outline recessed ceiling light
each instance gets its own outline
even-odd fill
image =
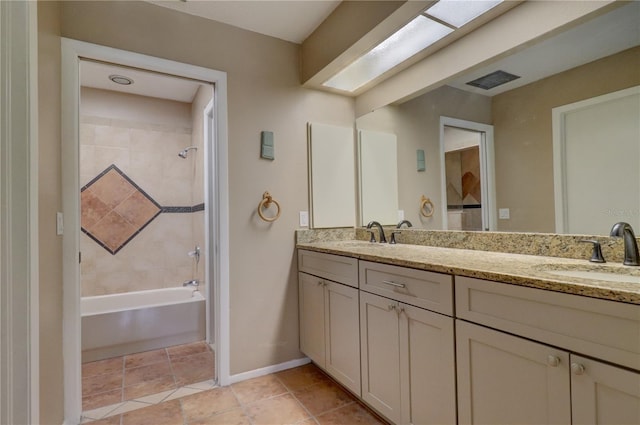
[[[499,70],[486,75],[466,83],[468,85],[488,90],[498,86],[514,80],[520,78],[520,77],[501,70]]]
[[[325,86],[347,91],[354,91],[444,37],[453,31],[451,28],[420,15],[364,55],[359,58],[323,84]]]
[[[134,82],[131,78],[119,75],[117,75],[113,74],[108,77],[111,81],[117,84],[124,85],[130,85],[134,83]]]
[[[504,0],[441,0],[425,11],[426,14],[434,17],[442,21],[459,28],[481,15],[485,13],[502,2]]]

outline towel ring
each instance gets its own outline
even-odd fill
[[[272,197],[268,191],[263,193],[263,197],[258,207],[258,214],[262,220],[269,222],[273,222],[279,218],[281,213],[281,208],[279,203],[274,199]],[[261,210],[270,208],[272,202],[277,208],[277,212],[275,216],[271,217],[266,217]]]
[[[428,218],[429,217],[433,216],[434,212],[434,205],[432,201],[428,198],[423,195],[422,195],[421,199],[420,210],[421,215]],[[428,206],[428,209],[424,208]]]

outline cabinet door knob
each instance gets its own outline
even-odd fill
[[[584,365],[577,363],[572,363],[571,365],[571,369],[574,374],[577,375],[581,375],[585,373],[585,369]]]
[[[561,361],[559,357],[553,355],[549,355],[547,358],[547,362],[548,366],[555,367],[556,367],[560,364],[560,360]]]

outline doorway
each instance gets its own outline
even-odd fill
[[[81,249],[92,249],[100,255],[93,258],[94,266],[100,261],[106,264],[118,254],[130,251],[150,258],[119,260],[110,266],[122,273],[122,263],[132,263],[139,274],[143,264],[151,263],[150,248],[138,247],[162,221],[172,217],[181,222],[167,227],[184,236],[181,243],[166,242],[165,263],[172,257],[185,257],[180,265],[172,264],[163,274],[162,285],[195,292],[195,283],[205,283],[198,288],[209,308],[203,307],[199,314],[205,317],[203,338],[216,344],[215,370],[222,385],[228,380],[228,216],[226,104],[226,75],[221,72],[63,38],[63,202],[65,225],[63,240],[64,262],[64,319],[65,417],[68,422],[79,423],[82,410],[82,375],[81,368],[82,346],[81,295],[96,291],[136,293],[147,289],[128,285],[117,279],[115,284],[101,283],[90,285],[80,266]],[[92,119],[82,115],[81,106],[91,104],[100,88],[82,89],[81,66],[87,62],[114,65],[128,71],[149,72],[160,78],[170,76],[182,81],[190,80],[209,90],[208,96],[199,100],[197,131],[202,144],[194,145],[190,135],[183,134],[176,146],[168,144],[135,153],[129,148],[129,163],[114,155],[115,149],[97,152],[98,146],[116,148],[125,156],[126,134],[136,133],[138,141],[154,144],[148,129],[157,137],[171,121],[167,116],[160,124],[132,120],[126,109],[142,100],[157,105],[162,101],[153,100],[149,93],[99,93],[101,97],[115,98],[132,95],[123,106],[104,109],[104,103],[93,102]],[[119,191],[135,201],[135,209],[119,204],[106,213],[102,207],[92,210],[83,207],[101,205],[83,194],[105,194],[103,189],[115,183]],[[178,188],[176,183],[182,176],[198,187],[190,190],[190,202],[177,202],[165,196],[184,196],[184,188]],[[162,195],[153,171],[159,169],[152,157],[162,163],[168,180],[161,182],[173,189]],[[152,265],[148,273],[157,279],[124,278],[145,286],[157,285],[160,274]],[[109,216],[107,230],[85,219],[94,219],[103,213]],[[183,335],[173,340],[176,333],[170,331],[168,345],[184,344]],[[169,349],[143,345],[141,351],[165,350],[171,361]],[[167,324],[170,328],[180,320],[181,314],[174,314]],[[108,74],[127,84],[126,75],[114,72]],[[91,172],[83,172],[79,166],[81,162],[92,166]],[[102,199],[102,204],[116,204],[118,199]],[[88,124],[93,119],[93,139],[82,132],[91,134]],[[97,134],[109,135],[97,144]],[[83,149],[82,139],[94,141]],[[130,166],[136,161],[141,162],[138,168]],[[124,345],[117,339],[113,345]],[[173,130],[181,126],[173,122]],[[156,113],[166,109],[166,103]],[[91,147],[95,158],[91,162]],[[196,150],[200,155],[196,162]]]
[[[210,84],[101,62],[82,60],[80,64],[80,158],[81,256],[80,271],[83,416],[91,417],[87,412],[133,400],[147,399],[152,395],[203,382],[214,382],[215,375],[213,343],[206,318],[212,300],[207,279],[208,252],[205,248],[204,149],[204,131],[205,109],[212,99],[214,87]]]
[[[495,215],[495,195],[493,149],[493,126],[446,117],[441,117],[440,124],[441,171],[443,230],[485,231],[496,230]]]

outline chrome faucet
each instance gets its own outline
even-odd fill
[[[195,279],[191,280],[189,280],[184,282],[183,285],[183,287],[193,286],[194,287],[198,287],[199,285],[199,280]]]
[[[609,235],[615,237],[622,237],[624,242],[624,260],[622,264],[632,266],[640,266],[640,258],[636,238],[631,225],[625,222],[619,222],[614,224]]]
[[[396,228],[400,229],[402,226],[402,225],[406,224],[408,228],[412,227],[412,223],[408,220],[404,219],[397,224]]]
[[[387,242],[384,231],[382,226],[379,222],[375,221],[368,222],[367,229],[371,229],[375,225],[378,229],[380,237],[380,243],[387,243]],[[372,231],[371,238],[371,242],[375,242],[375,238]]]

